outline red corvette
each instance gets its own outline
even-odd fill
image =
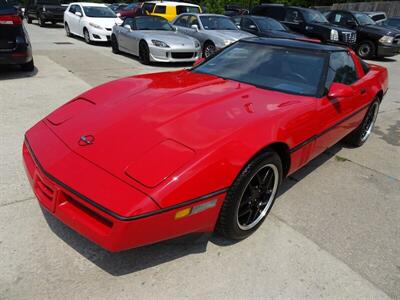
[[[302,41],[254,38],[237,42],[213,57],[188,70],[136,76],[120,79],[100,86],[86,92],[60,107],[27,131],[23,148],[23,157],[28,177],[41,206],[70,227],[110,251],[118,251],[152,243],[194,232],[218,232],[231,239],[243,239],[257,229],[270,211],[282,180],[328,148],[344,138],[354,146],[361,146],[371,133],[381,101],[388,87],[388,74],[385,68],[364,63],[350,50],[340,47]]]

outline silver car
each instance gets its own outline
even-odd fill
[[[178,32],[174,27],[170,25],[166,19],[156,16],[139,16],[132,18],[126,18],[121,25],[115,25],[112,30],[111,41],[112,49],[114,53],[123,52],[129,53],[139,57],[140,62],[147,65],[151,62],[192,62],[201,57],[201,46],[198,40]]]
[[[255,35],[239,30],[230,18],[222,15],[212,14],[185,13],[180,15],[173,21],[173,25],[178,29],[178,31],[193,37],[200,41],[203,51],[203,56],[207,58],[216,51],[225,47],[238,40],[243,38],[254,37]]]

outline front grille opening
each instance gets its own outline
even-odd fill
[[[65,202],[67,202],[77,210],[81,211],[84,215],[93,220],[105,226],[106,227],[111,229],[113,227],[113,223],[111,221],[92,210],[83,205],[69,195],[65,193],[64,192],[61,198],[64,198]]]
[[[171,54],[172,58],[179,59],[191,58],[194,57],[194,53],[192,52],[172,52]]]
[[[42,181],[40,177],[37,177],[36,184],[36,189],[44,196],[50,201],[53,201],[54,193],[54,191],[47,185]]]

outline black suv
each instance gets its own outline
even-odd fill
[[[393,28],[386,28],[378,25],[365,13],[340,10],[329,11],[326,15],[327,19],[332,23],[353,29],[357,31],[357,39],[356,52],[360,57],[365,58],[384,57],[396,55],[400,53],[400,31]]]
[[[21,18],[18,14],[18,10],[9,4],[4,0],[0,0],[0,65],[20,65],[24,71],[32,71],[34,68],[34,64],[32,54],[32,50],[28,34],[25,29]]]
[[[32,20],[38,20],[39,26],[43,27],[46,22],[51,22],[53,25],[57,23],[63,23],[63,18],[66,7],[62,6],[60,0],[29,0],[26,7],[25,12],[25,17],[28,23],[32,23]]]
[[[250,14],[264,16],[273,18],[281,22],[292,30],[312,38],[317,38],[324,42],[328,42],[347,45],[351,47],[356,41],[356,34],[355,30],[345,28],[330,24],[323,14],[317,10],[306,8],[295,7],[277,4],[263,4],[253,8]]]

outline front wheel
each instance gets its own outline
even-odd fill
[[[376,56],[376,49],[375,44],[371,41],[365,40],[367,41],[363,41],[357,45],[357,52],[358,56],[364,59],[368,59],[372,58]]]
[[[38,18],[38,24],[40,27],[44,27],[45,26],[45,22],[41,15],[39,15]]]
[[[66,22],[64,26],[65,26],[66,35],[67,37],[71,37],[72,35],[68,24]]]
[[[220,213],[216,228],[217,232],[230,239],[237,240],[244,239],[253,233],[263,222],[273,206],[277,192],[283,177],[282,164],[279,154],[269,151],[256,156],[241,172],[234,182],[228,192]]]
[[[380,103],[378,99],[375,99],[373,103],[370,106],[361,124],[352,132],[346,137],[345,137],[344,141],[348,144],[355,147],[359,147],[363,145],[366,141],[370,135],[374,127],[375,122],[378,114]]]
[[[150,63],[150,53],[149,48],[146,42],[142,41],[139,45],[139,60],[142,64],[147,65],[151,64]]]
[[[119,52],[119,47],[117,39],[115,35],[112,35],[111,38],[111,43],[112,51],[114,54],[118,54]]]
[[[32,18],[29,17],[29,15],[26,15],[27,22],[28,24],[32,24]]]
[[[214,54],[216,52],[216,48],[214,44],[212,42],[208,42],[204,45],[203,56],[205,58],[207,58]]]
[[[83,31],[84,37],[84,39],[87,44],[91,44],[91,40],[89,32],[85,27]]]

